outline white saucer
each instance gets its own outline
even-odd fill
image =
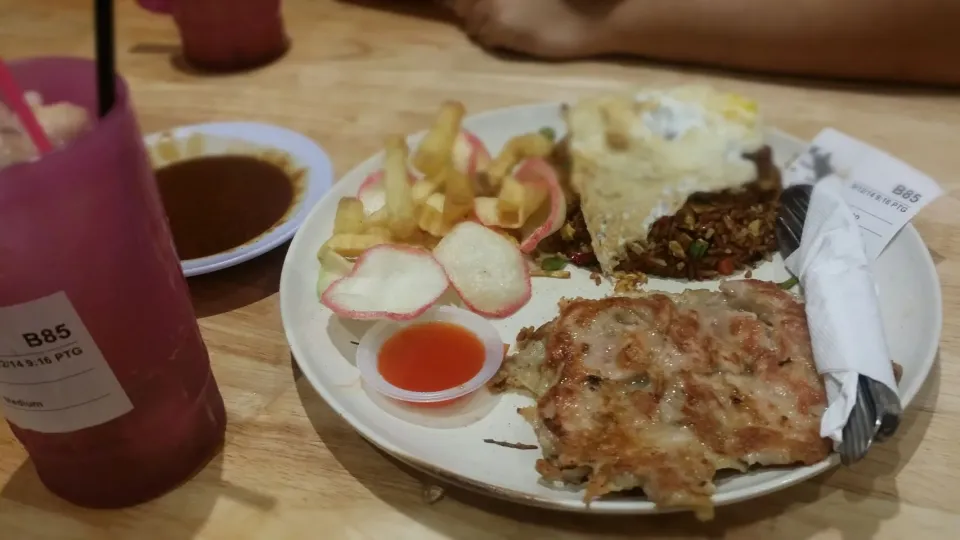
[[[143,139],[156,167],[156,154],[153,150],[159,141],[166,138],[186,148],[186,141],[198,135],[213,140],[233,143],[265,150],[275,150],[288,156],[296,168],[305,169],[303,191],[283,222],[253,241],[227,251],[206,257],[181,261],[184,274],[188,277],[209,273],[233,266],[262,255],[289,240],[296,232],[305,219],[309,211],[331,187],[333,176],[331,162],[325,151],[313,141],[302,134],[277,126],[253,122],[223,122],[185,126],[149,134]],[[224,150],[228,145],[220,145],[224,148],[211,148],[198,154],[194,148],[183,159],[208,155],[231,153]]]

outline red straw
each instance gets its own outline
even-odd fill
[[[46,153],[52,150],[52,146],[29,106],[24,99],[24,94],[4,61],[0,58],[0,93],[18,118],[40,154]]]

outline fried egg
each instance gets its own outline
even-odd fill
[[[573,175],[570,183],[581,197],[581,208],[594,241],[594,249],[604,270],[609,272],[622,257],[627,242],[643,241],[652,223],[661,216],[674,214],[691,193],[739,187],[757,178],[756,165],[745,156],[763,148],[763,135],[759,108],[756,102],[735,94],[721,92],[706,86],[683,86],[670,89],[644,89],[589,98],[575,104],[567,112]]]

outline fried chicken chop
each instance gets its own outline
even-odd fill
[[[813,464],[827,457],[831,447],[819,434],[820,418],[827,402],[823,384],[815,368],[803,304],[771,282],[740,280],[721,283],[720,291],[689,290],[680,294],[650,293],[593,300],[578,299],[561,301],[559,316],[538,329],[526,328],[518,336],[518,352],[511,356],[491,384],[495,390],[520,389],[537,397],[537,405],[518,411],[533,425],[544,453],[535,468],[546,480],[585,485],[585,501],[610,493],[641,487],[650,500],[661,506],[694,508],[702,518],[712,515],[713,475],[722,468],[743,471],[751,465]]]

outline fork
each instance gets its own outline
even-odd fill
[[[862,375],[858,377],[857,390],[857,397],[854,406],[842,431],[843,437],[838,449],[841,458],[841,462],[845,465],[849,465],[858,461],[864,457],[872,444],[878,432],[880,422],[877,412],[876,405],[870,395],[868,379]]]
[[[862,459],[874,442],[881,442],[890,438],[898,427],[902,411],[902,407],[898,396],[885,385],[867,376],[859,375],[857,385],[857,398],[843,431],[843,438],[837,450],[844,465],[849,465]],[[776,233],[780,252],[785,260],[799,247],[804,223],[812,192],[813,185],[795,185],[784,190],[780,198],[781,205],[776,220]]]
[[[873,443],[889,439],[895,432],[899,424],[902,409],[898,397],[885,385],[871,378],[861,375],[858,380],[857,399],[848,421],[843,430],[843,439],[838,448],[843,465],[849,465],[863,458]]]

